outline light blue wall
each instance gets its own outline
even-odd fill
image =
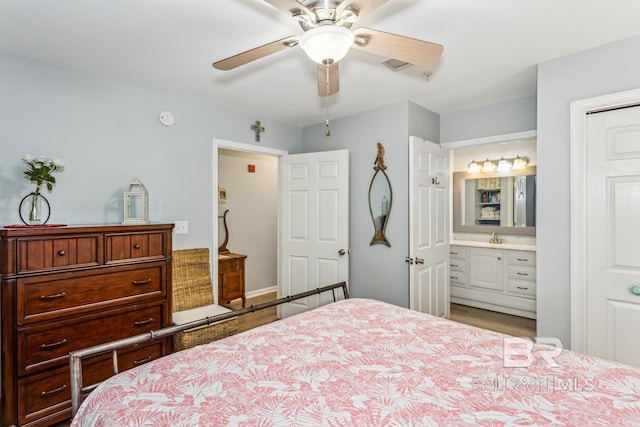
[[[408,267],[404,258],[409,255],[408,224],[408,139],[411,131],[416,131],[415,135],[438,143],[438,115],[410,102],[404,102],[331,121],[331,138],[326,138],[324,123],[302,129],[302,149],[307,152],[348,149],[350,153],[350,221],[349,225],[350,255],[350,291],[352,296],[371,298],[406,307],[409,303]],[[391,183],[393,195],[392,206],[386,231],[391,247],[383,245],[369,245],[374,233],[368,205],[368,189],[374,172],[373,167],[378,142],[384,144],[386,171]]]
[[[440,114],[440,142],[444,143],[527,131],[536,129],[536,96],[528,97],[456,112],[444,113]]]
[[[638,36],[540,64],[538,68],[538,193],[537,237],[538,251],[537,261],[538,265],[538,335],[559,337],[566,347],[570,346],[570,157],[569,149],[570,137],[570,105],[572,101],[640,88],[640,36]]]
[[[45,193],[51,204],[52,215],[50,222],[73,224],[118,223],[122,221],[122,192],[133,177],[138,175],[150,192],[150,217],[153,222],[189,220],[190,234],[174,236],[174,248],[211,247],[213,226],[212,139],[217,138],[253,144],[254,134],[249,125],[260,118],[214,108],[163,93],[95,77],[47,64],[0,54],[0,225],[20,223],[17,208],[21,198],[34,189],[34,185],[23,177],[24,165],[20,160],[25,153],[63,159],[67,170],[56,175],[57,183],[52,193]],[[296,152],[300,151],[301,129],[278,123],[263,121],[266,130],[259,145]],[[170,110],[175,117],[174,127],[164,127],[158,122],[159,112]]]

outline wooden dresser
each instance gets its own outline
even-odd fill
[[[171,325],[171,256],[173,224],[140,225],[75,226],[40,228],[0,228],[1,339],[2,343],[1,363],[2,383],[1,425],[47,426],[71,417],[70,381],[68,352],[161,328]],[[119,353],[119,370],[126,370],[171,352],[170,338],[127,349]],[[93,384],[112,375],[111,356],[106,355],[86,362],[83,367],[83,384]]]
[[[234,253],[218,254],[218,305],[223,306],[238,298],[242,298],[242,307],[245,307],[246,300],[245,293],[245,263],[246,255]]]

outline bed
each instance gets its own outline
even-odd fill
[[[504,335],[368,299],[346,299],[209,344],[176,353],[114,376],[96,388],[82,404],[72,422],[71,426],[319,426],[552,425],[640,425],[640,369],[545,346],[523,347],[513,353],[513,339]]]

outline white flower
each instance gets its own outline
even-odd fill
[[[28,153],[23,156],[22,160],[27,163],[31,163],[35,158],[32,154]]]
[[[64,163],[59,159],[51,159],[52,163],[56,170],[62,171],[64,168]]]

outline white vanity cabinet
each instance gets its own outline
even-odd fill
[[[496,290],[501,290],[505,287],[503,286],[504,256],[504,252],[499,250],[474,248],[468,249],[469,265],[469,287]]]
[[[473,247],[452,245],[450,249],[450,290],[451,302],[520,316],[535,319],[536,315],[536,252],[522,250]]]

